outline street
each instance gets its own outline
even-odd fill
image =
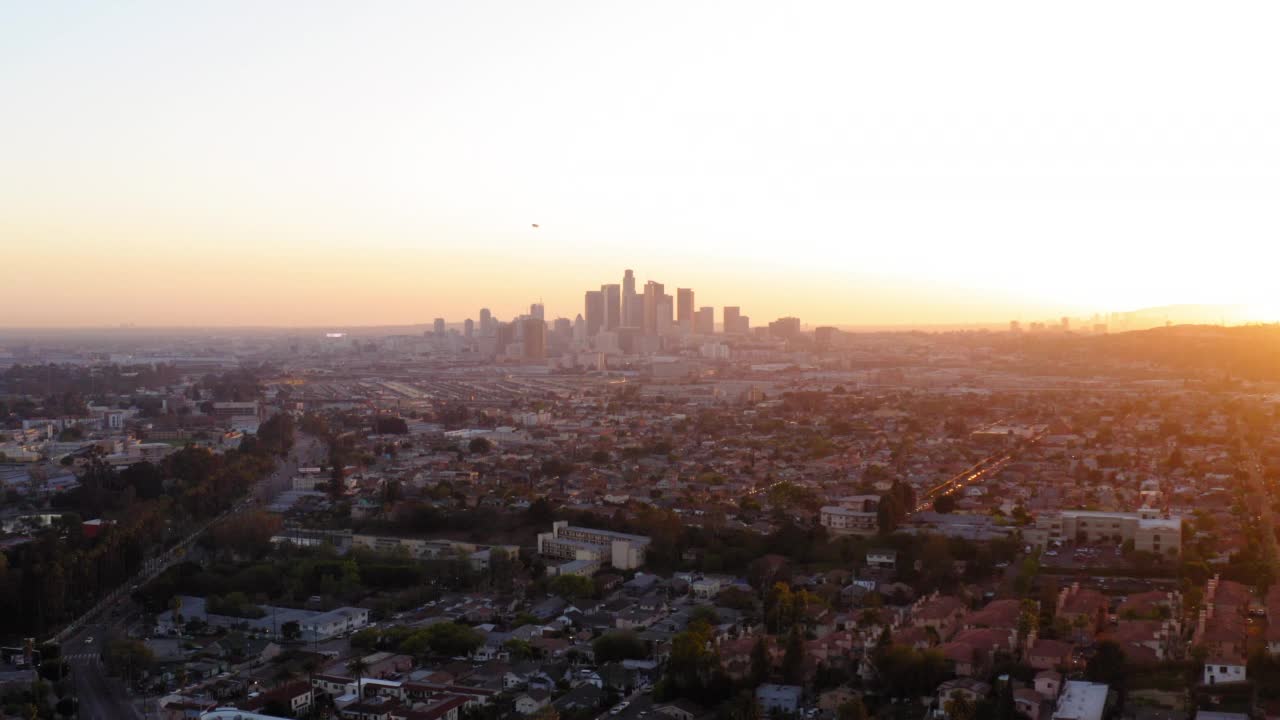
[[[62,643],[63,655],[71,668],[79,705],[79,720],[114,720],[143,717],[121,679],[109,677],[100,659],[108,637],[127,634],[125,622],[129,614],[114,612],[127,607],[132,589],[149,582],[185,556],[187,548],[215,523],[266,501],[288,486],[299,465],[316,461],[319,443],[318,439],[298,433],[295,446],[289,457],[277,461],[277,469],[258,482],[245,498],[230,509],[202,525],[173,547],[149,560],[130,581],[120,586],[79,619],[68,625],[53,639]]]

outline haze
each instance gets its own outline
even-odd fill
[[[8,4],[0,18],[0,234],[5,270],[0,287],[0,326],[397,324],[472,317],[482,304],[510,317],[541,297],[550,316],[582,313],[582,292],[634,268],[638,277],[698,289],[700,303],[738,305],[758,319],[794,314],[810,322],[865,324],[995,322],[1177,303],[1244,303],[1258,320],[1280,318],[1271,290],[1277,259],[1280,98],[1272,89],[1280,57],[1273,3],[1128,3],[544,3],[467,1],[458,3],[254,3]]]

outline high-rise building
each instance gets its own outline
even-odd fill
[[[647,281],[644,287],[643,308],[643,316],[642,327],[645,335],[657,335],[659,306],[664,294],[664,285],[653,281]]]
[[[573,337],[573,323],[567,318],[561,317],[555,319],[553,325],[553,334],[561,341],[565,343],[571,342]]]
[[[681,331],[687,333],[692,333],[694,330],[694,315],[695,311],[694,300],[694,290],[687,288],[678,288],[676,298],[676,323]]]
[[[495,351],[498,356],[506,355],[507,347],[516,341],[516,323],[497,322],[495,325],[495,334],[496,338]]]
[[[665,336],[673,333],[675,329],[674,318],[674,300],[672,296],[664,293],[659,298],[657,310],[656,329],[656,334]]]
[[[593,337],[600,331],[604,323],[604,297],[602,291],[586,291],[585,296],[585,303],[584,312],[586,321],[587,337]]]
[[[769,324],[769,332],[772,336],[784,339],[790,340],[799,336],[801,329],[801,324],[799,319],[794,317],[784,317],[774,321]]]
[[[642,316],[641,305],[637,295],[634,275],[632,270],[628,269],[624,273],[624,277],[622,285],[621,308],[621,322],[622,326],[638,327],[642,326]]]
[[[736,306],[725,306],[723,309],[723,332],[726,334],[736,334],[739,330],[740,307]]]
[[[546,329],[544,320],[533,316],[528,316],[522,319],[523,330],[522,334],[523,358],[529,360],[540,360],[546,358]]]
[[[578,314],[573,323],[573,338],[574,342],[581,345],[586,343],[587,337],[585,320],[582,314]]]
[[[714,307],[707,306],[699,309],[695,316],[695,333],[703,335],[709,335],[714,334]]]
[[[529,316],[545,321],[545,309],[543,303],[531,303]]]
[[[471,339],[474,334],[475,324],[473,320],[467,317],[464,322],[464,335],[467,339]]]
[[[487,308],[481,308],[479,312],[479,324],[480,334],[487,337],[493,335],[492,320],[491,311]]]
[[[617,329],[621,324],[622,320],[621,313],[621,287],[617,284],[608,284],[600,286],[604,301],[604,329],[612,331]]]
[[[433,333],[438,336],[443,336],[445,333],[446,326],[444,318],[435,318],[433,326]]]
[[[830,348],[837,344],[840,333],[839,328],[828,326],[823,326],[815,329],[814,333],[815,343],[816,346],[823,349]]]

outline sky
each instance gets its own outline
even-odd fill
[[[1178,303],[1245,303],[1259,319],[1279,320],[1280,94],[1274,90],[1280,5],[1266,2],[697,2],[238,2],[6,3],[0,15],[0,327],[135,325],[376,325],[474,318],[482,305],[510,318],[541,298],[550,317],[582,313],[582,293],[634,269],[638,278],[696,290],[698,305],[740,305],[755,323],[792,314],[811,324],[893,325],[1025,321]]]

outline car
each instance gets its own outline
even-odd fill
[[[93,636],[88,636],[86,639],[84,644],[88,645],[92,645],[95,639]]]
[[[627,708],[631,704],[627,701],[623,701],[611,709],[610,712],[611,715],[615,715],[619,714]]]

